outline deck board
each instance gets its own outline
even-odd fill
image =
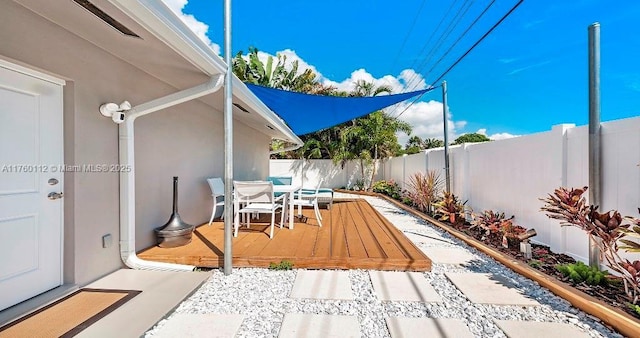
[[[304,209],[303,214],[308,217],[306,224],[295,218],[294,229],[280,228],[276,223],[273,240],[269,238],[269,216],[264,214],[260,219],[252,219],[250,229],[241,226],[238,237],[233,237],[233,266],[238,267],[268,267],[270,263],[277,263],[284,259],[293,262],[295,268],[324,269],[373,269],[384,270],[429,271],[431,267],[431,261],[392,224],[364,200],[336,200],[330,210],[322,209],[323,227],[319,227],[312,209]],[[223,265],[224,226],[222,221],[216,221],[211,226],[205,225],[197,227],[192,242],[184,246],[176,248],[151,247],[139,253],[140,258],[151,260],[215,268]]]

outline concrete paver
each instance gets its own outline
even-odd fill
[[[235,336],[243,321],[245,315],[237,314],[174,314],[167,322],[156,334],[155,337],[165,338],[182,337],[227,337],[231,338]]]
[[[545,322],[515,321],[508,320],[493,320],[498,326],[509,338],[537,338],[541,337],[548,338],[585,338],[590,336],[588,334],[577,327],[565,323]]]
[[[294,338],[303,337],[307,338],[352,337],[360,337],[361,335],[359,322],[357,316],[331,315],[301,314],[285,314],[283,322],[279,333],[279,337],[284,338]]]
[[[423,243],[433,245],[442,245],[451,244],[450,240],[444,238],[435,232],[427,232],[427,233],[408,230],[403,232],[406,237],[414,243]]]
[[[301,270],[297,272],[294,284],[289,297],[294,298],[325,299],[340,300],[355,300],[354,296],[352,292],[348,271],[325,271]]]
[[[464,321],[459,319],[437,318],[417,318],[395,317],[386,318],[386,322],[392,338],[409,337],[426,337],[443,338],[454,337],[458,338],[475,337],[468,329]]]
[[[534,306],[540,305],[538,302],[523,295],[516,289],[499,276],[490,274],[472,273],[444,273],[447,277],[471,302],[476,303],[502,305],[511,305]]]
[[[425,247],[419,249],[431,259],[433,263],[438,264],[443,264],[464,265],[468,263],[473,260],[477,260],[478,258],[466,250],[454,247]]]
[[[407,301],[430,302],[442,302],[442,299],[421,273],[413,272],[377,271],[368,271],[375,291],[378,298],[383,301]]]

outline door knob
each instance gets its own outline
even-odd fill
[[[59,199],[63,197],[63,193],[62,192],[56,193],[57,192],[52,192],[47,195],[47,196],[50,200],[54,200]]]

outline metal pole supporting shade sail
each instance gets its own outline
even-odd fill
[[[601,181],[600,142],[600,51],[600,24],[596,22],[588,26],[588,50],[589,66],[588,70],[589,80],[589,123],[588,127],[589,137],[588,145],[589,149],[589,202],[593,205],[601,205],[601,189],[600,185]],[[590,266],[599,268],[600,260],[600,252],[596,243],[594,243],[594,239],[590,236],[589,245],[589,262]]]
[[[446,81],[443,81],[442,84],[443,108],[443,114],[444,136],[444,160],[445,166],[446,188],[446,192],[450,193],[451,191],[450,177],[449,156],[448,131],[448,120],[447,116],[448,114],[447,91],[447,85]]]
[[[230,275],[232,271],[232,231],[233,209],[233,195],[232,191],[233,185],[233,130],[232,99],[233,101],[232,80],[233,75],[232,64],[231,35],[231,0],[224,0],[224,51],[225,61],[227,65],[224,89],[224,160],[225,166],[224,175],[225,189],[224,193],[225,197],[224,216],[224,257],[223,262],[225,275]]]

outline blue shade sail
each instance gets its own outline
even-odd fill
[[[398,94],[369,97],[342,97],[315,95],[282,90],[246,83],[247,87],[268,107],[285,121],[296,135],[303,135],[334,126],[371,113],[432,90],[433,88]]]

